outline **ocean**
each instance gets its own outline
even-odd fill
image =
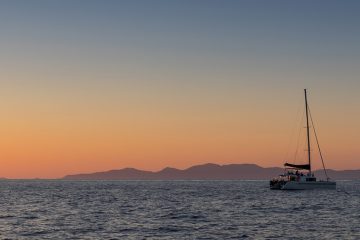
[[[337,190],[281,191],[269,190],[267,181],[74,181],[52,180],[1,180],[0,185],[0,239],[360,239],[360,181],[344,181],[338,182]]]

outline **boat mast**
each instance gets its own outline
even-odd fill
[[[307,99],[307,89],[304,89],[305,99],[306,115],[306,119],[307,127],[306,125],[307,130],[307,134],[308,154],[309,170],[310,174],[311,172],[311,152],[310,141],[309,118],[308,104]]]

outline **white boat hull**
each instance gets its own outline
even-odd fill
[[[328,181],[320,181],[310,182],[306,182],[288,181],[290,182],[286,182],[281,188],[281,190],[303,190],[322,189],[331,189],[335,190],[336,188],[336,182]]]

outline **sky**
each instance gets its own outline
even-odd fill
[[[0,8],[0,177],[17,178],[57,178],[69,174],[99,171],[129,167],[156,171],[168,166],[184,169],[193,165],[211,162],[220,164],[241,163],[253,163],[265,167],[282,166],[285,161],[293,161],[298,127],[303,111],[303,88],[309,90],[309,102],[327,167],[334,169],[360,169],[360,107],[360,26],[360,1],[305,0],[301,1],[260,0],[250,1],[215,0],[90,1],[1,0]],[[320,162],[314,150],[314,168],[321,168]]]

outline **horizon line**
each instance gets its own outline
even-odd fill
[[[207,162],[209,163],[198,164],[192,165],[188,167],[184,168],[179,168],[167,166],[168,167],[164,167],[159,170],[148,170],[140,169],[133,167],[125,167],[117,169],[112,169],[100,171],[73,173],[64,175],[64,176],[56,178],[41,178],[37,177],[31,178],[14,178],[0,177],[0,181],[3,180],[62,180],[65,176],[81,175],[110,172],[113,171],[119,171],[127,169],[130,169],[144,172],[153,173],[158,173],[168,168],[177,170],[181,171],[185,171],[191,168],[199,166],[210,165],[215,165],[220,167],[232,165],[251,165],[259,167],[265,169],[275,168],[279,168],[284,169],[284,167],[275,166],[271,167],[264,167],[259,165],[255,163],[236,163],[222,164]],[[340,169],[326,168],[326,170],[339,171],[360,171],[360,169]],[[321,168],[317,169],[313,171],[320,171],[324,170]]]

